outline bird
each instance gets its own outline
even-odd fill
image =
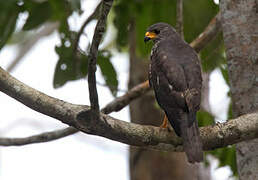
[[[163,122],[162,127],[167,127],[167,119],[175,131],[177,136],[182,137],[184,150],[187,156],[188,162],[193,163],[197,163],[203,161],[203,153],[202,146],[196,114],[200,107],[202,83],[202,75],[200,63],[198,56],[194,49],[184,41],[172,26],[166,23],[160,22],[148,27],[144,37],[144,42],[153,41],[153,44],[150,57],[149,74],[149,85],[153,88],[156,99],[159,105],[164,111],[166,115]]]

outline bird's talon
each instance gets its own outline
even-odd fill
[[[160,127],[160,128],[164,128],[168,129],[168,120],[166,114]]]

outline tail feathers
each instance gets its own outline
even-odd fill
[[[189,115],[185,115],[184,119],[182,119],[180,127],[181,131],[181,136],[183,139],[183,147],[186,154],[189,162],[192,163],[199,162],[203,161],[203,155],[202,144],[199,131],[198,125],[194,115],[194,120],[190,119],[189,120]],[[193,123],[189,126],[189,121]]]

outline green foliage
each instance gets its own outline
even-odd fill
[[[29,2],[25,3],[28,8],[29,16],[27,19],[27,20],[23,27],[23,30],[29,30],[33,29],[47,21],[51,17],[52,13],[52,10],[49,2],[47,1],[45,1],[41,3],[37,3],[33,1],[27,1]]]
[[[20,12],[22,12],[22,7],[21,7],[18,5],[16,0],[10,0],[6,1],[0,1],[0,41],[0,51],[4,45],[5,45],[15,29],[17,19]]]
[[[228,146],[230,147],[220,148],[212,151],[206,152],[206,154],[210,154],[219,159],[219,167],[228,166],[230,167],[232,171],[234,176],[238,175],[237,174],[236,157],[236,150],[235,146]]]
[[[62,41],[61,46],[56,46],[55,50],[59,57],[59,59],[57,63],[55,71],[53,84],[55,88],[61,87],[62,86],[67,82],[72,80],[76,80],[84,77],[87,75],[88,67],[88,60],[87,56],[80,52],[74,52],[72,47],[71,46],[71,39],[75,39],[70,37],[68,39],[64,34],[61,38]],[[75,33],[70,33],[71,36],[71,34],[75,35]]]
[[[106,82],[106,84],[113,95],[116,96],[117,94],[118,85],[117,74],[111,62],[110,63],[111,55],[108,51],[101,51],[97,61],[98,65],[100,68],[102,74]]]
[[[151,24],[159,22],[166,22],[174,26],[175,26],[176,22],[176,1],[166,0],[136,0],[128,1],[124,0],[120,0],[114,5],[114,10],[116,15],[114,19],[114,24],[118,30],[117,43],[119,50],[120,48],[128,45],[128,40],[131,38],[129,32],[130,26],[134,26],[136,33],[136,43],[137,51],[138,55],[142,56],[146,56],[149,54],[151,46],[145,45],[143,39],[146,30]],[[193,2],[189,0],[184,0],[184,32],[186,41],[189,42],[195,38],[202,32],[209,22],[217,13],[219,9],[217,5],[212,1],[200,0]],[[131,23],[134,22],[135,24]]]
[[[197,0],[193,2],[192,0],[184,0],[184,27],[184,34],[185,40],[189,43],[195,39],[205,28],[209,23],[212,18],[218,13],[219,9],[218,5],[217,5],[212,1],[214,0]]]
[[[67,82],[69,81],[81,79],[86,77],[88,72],[88,56],[80,52],[74,53],[72,48],[68,46],[67,45],[69,41],[65,41],[61,46],[55,48],[57,54],[59,55],[59,59],[57,63],[55,71],[53,84],[55,88],[58,88],[62,86]],[[100,51],[98,57],[97,64],[100,69],[103,76],[105,80],[105,84],[106,84],[113,95],[116,96],[117,92],[118,86],[117,74],[111,62],[110,63],[111,56],[110,52],[106,51]]]
[[[201,127],[211,125],[215,123],[214,116],[213,116],[209,113],[205,111],[198,111],[197,114],[198,126]]]
[[[223,77],[227,85],[230,86],[229,81],[228,72],[227,68],[227,64],[225,63],[226,64],[221,64],[219,67],[221,71]]]
[[[202,62],[202,68],[204,72],[210,72],[216,68],[222,66],[226,64],[226,60],[223,54],[224,54],[224,49],[222,33],[221,33],[211,42],[201,51],[200,55]]]

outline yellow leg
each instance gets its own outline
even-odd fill
[[[163,120],[163,122],[160,127],[161,128],[167,128],[168,126],[168,120],[166,114]]]

